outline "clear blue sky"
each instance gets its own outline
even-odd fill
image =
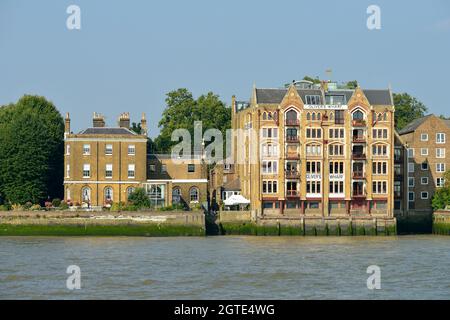
[[[324,1],[261,1],[213,0],[168,1],[44,0],[38,1],[0,0],[0,105],[15,101],[25,93],[42,95],[53,101],[62,113],[71,112],[73,130],[77,131],[90,125],[93,111],[105,113],[109,125],[114,124],[119,112],[130,111],[134,121],[139,120],[141,112],[145,111],[149,120],[150,136],[155,136],[159,131],[157,124],[164,106],[166,92],[181,87],[187,87],[196,95],[212,90],[229,104],[233,93],[240,99],[248,99],[254,82],[260,87],[276,87],[306,75],[326,77],[325,70],[331,67],[333,80],[344,81],[356,79],[363,88],[386,88],[390,84],[395,92],[408,92],[424,102],[433,113],[450,115],[450,2],[446,0],[424,1]],[[381,7],[381,30],[369,31],[366,26],[366,9],[371,3]],[[66,28],[67,8],[71,3],[81,7],[81,31],[71,31]]]

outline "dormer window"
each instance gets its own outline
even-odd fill
[[[318,95],[307,95],[305,96],[306,100],[306,104],[309,105],[319,105],[320,103],[320,96]]]

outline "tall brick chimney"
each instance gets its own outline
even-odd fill
[[[105,127],[105,123],[104,116],[99,113],[94,112],[93,117],[93,127]]]
[[[66,113],[65,122],[65,133],[70,134],[70,116],[68,112]]]
[[[143,135],[147,135],[147,131],[148,131],[147,127],[147,123],[145,113],[142,113],[141,124],[141,134]]]
[[[118,120],[119,127],[129,129],[130,127],[130,117],[128,112],[123,112],[125,113],[121,113],[119,117],[119,122]]]

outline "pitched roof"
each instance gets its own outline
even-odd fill
[[[401,135],[403,135],[414,131],[429,118],[435,115],[431,114],[414,120],[411,122],[398,132]]]
[[[114,128],[110,127],[95,127],[91,128],[88,128],[80,132],[79,134],[96,134],[115,135],[137,135],[136,133],[126,128],[118,127]]]
[[[287,89],[283,88],[274,89],[274,88],[265,89],[263,88],[256,88],[256,99],[258,104],[280,104],[287,92]],[[389,89],[367,89],[363,91],[371,105],[393,105],[392,97],[391,93]],[[306,102],[305,95],[318,95],[322,98],[322,91],[319,89],[297,89],[298,93],[304,102]],[[347,90],[335,90],[326,92],[326,95],[332,94],[337,95],[345,95],[347,101],[349,101],[354,91],[354,90],[349,89]],[[320,102],[323,104],[323,101]]]
[[[241,190],[240,183],[240,182],[239,178],[238,178],[224,184],[223,187],[224,191],[236,191]]]

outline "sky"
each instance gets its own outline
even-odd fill
[[[165,94],[178,88],[187,88],[196,96],[212,91],[229,105],[233,94],[240,100],[249,100],[253,83],[258,87],[278,87],[307,75],[335,81],[357,80],[362,88],[377,89],[391,87],[394,92],[408,92],[424,103],[432,113],[450,115],[450,100],[447,96],[450,88],[450,0],[415,1],[347,0],[340,1],[190,0],[153,1],[73,0],[0,0],[0,106],[16,101],[24,94],[42,95],[53,102],[63,115],[70,111],[72,131],[76,132],[90,126],[93,112],[104,113],[108,125],[116,125],[119,113],[129,111],[134,122],[139,121],[142,111],[147,114],[149,134],[152,138],[159,133],[158,123],[165,106]],[[78,5],[81,11],[81,30],[69,30],[65,24],[69,15],[66,11],[69,5]],[[367,24],[369,4],[380,7],[381,29],[369,30]],[[331,75],[325,73],[328,68],[332,70]]]

